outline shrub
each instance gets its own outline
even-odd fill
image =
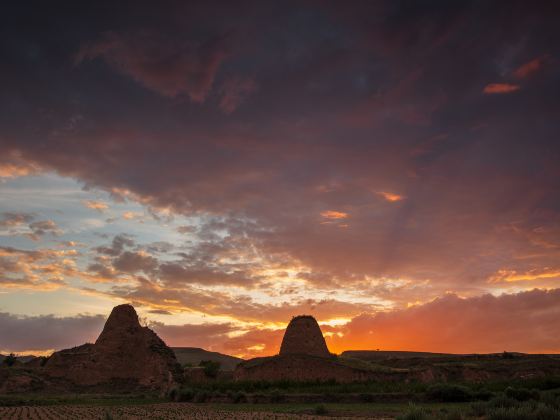
[[[439,418],[447,420],[463,420],[464,417],[463,416],[460,411],[451,411],[448,413],[444,414],[444,415],[439,417]]]
[[[238,403],[246,403],[247,401],[247,397],[245,393],[240,391],[239,391],[235,393],[234,393],[232,397],[233,402],[237,404]]]
[[[192,401],[195,395],[195,391],[189,388],[183,388],[176,391],[175,400],[175,401],[180,402],[185,402]]]
[[[199,366],[203,367],[205,375],[208,377],[214,378],[217,377],[221,365],[220,362],[213,361],[209,360],[204,360],[200,361]]]
[[[397,417],[397,420],[426,420],[430,419],[430,417],[429,413],[425,410],[421,408],[411,404],[406,412],[402,414]]]
[[[488,404],[487,404],[483,402],[475,402],[470,405],[470,409],[469,414],[474,417],[481,417],[487,413],[488,409]]]
[[[206,391],[199,391],[195,393],[193,397],[193,401],[196,403],[202,403],[207,401],[210,396],[210,394]]]
[[[328,411],[324,405],[317,405],[314,410],[314,414],[319,415],[326,415]]]
[[[490,408],[510,408],[515,407],[519,405],[518,401],[508,397],[504,395],[500,395],[494,398],[492,398],[489,402],[488,400],[487,407]]]
[[[13,366],[16,362],[17,360],[17,356],[13,353],[11,353],[3,359],[3,364],[9,367]]]
[[[520,388],[508,387],[505,391],[506,396],[510,398],[514,399],[518,401],[527,401],[531,399],[538,400],[540,396],[538,390],[531,390],[524,388]]]
[[[367,393],[363,393],[359,395],[359,397],[361,401],[366,403],[370,403],[374,401],[374,396],[371,394]]]
[[[548,406],[556,409],[560,409],[560,396],[559,396],[552,392],[548,391],[546,392],[541,393],[540,397],[540,401],[544,404]]]
[[[474,398],[469,388],[464,386],[448,384],[437,384],[429,387],[426,392],[426,396],[429,400],[441,402],[465,402],[470,401]]]
[[[277,389],[273,389],[270,393],[270,402],[273,403],[279,403],[283,401],[284,399],[284,395]]]
[[[485,389],[481,389],[473,393],[473,400],[485,401],[489,401],[497,395],[495,393]]]
[[[533,408],[529,405],[521,405],[516,407],[504,408],[495,408],[490,410],[487,417],[488,420],[529,420],[533,418]]]
[[[532,417],[533,420],[560,420],[560,411],[557,410],[549,406],[543,404],[539,404],[533,414]]]

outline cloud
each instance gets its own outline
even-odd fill
[[[50,220],[45,220],[43,221],[39,221],[33,222],[29,224],[29,228],[31,229],[31,233],[27,235],[34,240],[39,240],[43,235],[50,234],[55,236],[59,236],[63,234],[63,231],[58,227],[54,221]]]
[[[23,213],[4,212],[2,221],[0,219],[0,228],[4,228],[8,229],[7,233],[11,236],[16,236],[20,235],[25,236],[35,241],[39,240],[45,235],[50,234],[55,236],[59,236],[63,234],[63,231],[57,226],[55,222],[51,220],[33,221],[35,218],[35,214]]]
[[[345,219],[349,217],[348,213],[342,212],[340,211],[328,210],[320,213],[323,218],[330,219]]]
[[[2,158],[0,156],[0,180],[11,179],[25,176],[34,175],[40,173],[42,169],[39,164],[25,160],[19,151],[15,150],[4,151]]]
[[[560,313],[560,289],[546,290],[536,290],[499,296],[485,295],[469,298],[461,298],[451,293],[424,304],[401,309],[355,314],[349,322],[336,325],[321,324],[330,350],[338,353],[346,350],[369,349],[402,350],[465,353],[476,353],[514,351],[547,353],[560,351],[560,344],[557,338],[560,331],[556,321]],[[148,324],[171,346],[193,346],[245,357],[277,354],[285,328],[272,328],[224,323],[169,325],[153,321]],[[104,317],[80,315],[75,317],[58,318],[53,316],[23,317],[0,312],[0,332],[5,339],[4,348],[14,351],[23,351],[29,349],[58,349],[73,346],[95,339],[102,327]],[[300,313],[310,313],[321,319],[321,314],[307,309]],[[286,314],[282,322],[286,325],[291,317]],[[164,310],[152,310],[151,313],[164,313]]]
[[[519,85],[507,83],[492,83],[485,86],[483,90],[484,94],[505,94],[509,93],[514,92],[520,89]]]
[[[233,112],[243,103],[247,96],[254,93],[257,89],[257,86],[254,80],[250,78],[237,78],[231,78],[225,81],[222,87],[222,91],[223,93],[219,105],[223,112],[230,115]]]
[[[26,250],[10,247],[0,247],[0,288],[9,289],[30,289],[48,291],[56,290],[66,285],[65,278],[80,274],[76,269],[76,259],[80,254],[74,249],[48,249]]]
[[[131,34],[106,33],[103,39],[97,42],[82,46],[76,57],[76,63],[80,64],[86,60],[92,60],[99,57],[104,59],[110,66],[148,88],[165,96],[173,97],[184,94],[189,96],[193,102],[203,102],[211,89],[218,69],[229,53],[227,42],[227,35],[210,39],[203,42],[191,41],[162,37],[156,33],[144,33]]]
[[[84,200],[82,202],[85,207],[95,210],[101,213],[103,213],[107,210],[109,209],[109,205],[107,203],[99,201],[91,200]]]
[[[537,353],[558,352],[560,348],[558,337],[560,327],[555,320],[560,316],[560,289],[548,290],[536,290],[514,294],[506,294],[499,296],[485,295],[465,299],[453,294],[446,295],[426,304],[400,310],[361,315],[336,330],[341,335],[333,335],[328,339],[329,349],[337,351],[344,349],[371,349],[402,350],[467,353],[501,352],[505,350]]]
[[[129,211],[127,211],[122,214],[123,219],[128,220],[133,220],[138,218],[142,216],[142,214],[137,212]]]
[[[199,324],[168,325],[158,322],[150,322],[149,326],[170,346],[177,347],[198,347],[213,351],[224,351],[223,343],[229,341],[229,334],[238,330],[232,323],[225,323],[209,324],[211,323]]]
[[[524,272],[518,272],[515,270],[500,270],[494,275],[488,280],[493,283],[504,282],[513,282],[532,281],[546,279],[560,279],[560,270],[557,268],[538,268],[540,269],[535,269]]]
[[[513,76],[518,79],[523,79],[531,76],[538,72],[542,69],[545,59],[549,56],[545,56],[541,57],[538,57],[525,63],[513,71]]]
[[[158,255],[136,239],[147,234],[162,237],[164,232],[144,229],[134,240],[127,236],[98,247],[97,239],[77,263],[107,277],[100,289],[116,297],[128,296],[154,310],[200,311],[268,322],[317,306],[324,316],[353,316],[356,310],[370,312],[373,305],[404,307],[410,302],[426,302],[449,291],[465,296],[530,287],[551,287],[552,279],[491,283],[487,281],[500,270],[528,273],[547,267],[557,271],[560,227],[557,99],[558,72],[541,71],[534,80],[513,78],[512,69],[545,51],[552,57],[558,56],[556,6],[517,2],[506,19],[498,3],[475,8],[449,1],[417,8],[412,2],[392,7],[382,2],[366,2],[347,7],[328,2],[320,9],[304,4],[291,8],[281,4],[226,7],[218,17],[210,4],[161,6],[156,13],[142,13],[144,6],[118,8],[110,19],[120,31],[106,36],[107,21],[85,10],[63,10],[49,17],[47,26],[21,33],[14,18],[6,23],[6,31],[21,35],[8,38],[2,84],[0,157],[17,152],[21,164],[32,162],[45,171],[78,180],[88,188],[105,190],[116,200],[136,202],[151,210],[166,209],[160,224],[174,227],[171,216],[184,227],[181,239],[170,233],[176,247],[168,256]],[[141,251],[158,260],[156,268],[149,264],[132,273],[118,270],[113,266],[124,252],[139,256]],[[480,92],[491,81],[523,87],[498,105]],[[228,116],[219,109],[227,80],[233,80],[226,110],[242,104]],[[406,197],[395,205],[381,205],[378,190]],[[40,283],[40,279],[12,273],[10,282]],[[1,184],[1,194],[9,194],[21,180],[10,179]],[[346,219],[329,219],[320,215],[325,209],[349,215]],[[238,84],[250,78],[259,89],[252,94]],[[20,9],[20,16],[42,18],[37,10]],[[83,270],[65,268],[57,274],[84,276]],[[69,59],[80,48],[79,66],[68,66]],[[224,23],[237,35],[223,37]]]
[[[0,335],[2,339],[1,352],[11,351],[16,353],[32,349],[43,350],[58,350],[73,347],[88,342],[93,342],[100,333],[106,318],[101,315],[80,315],[73,317],[57,317],[53,315],[33,316],[19,316],[4,312],[0,312]]]
[[[376,193],[381,196],[384,199],[389,202],[395,202],[403,200],[404,198],[406,198],[401,195],[394,193],[381,191]]]
[[[34,215],[27,213],[22,213],[4,212],[0,221],[0,228],[8,228],[30,223],[34,219]]]

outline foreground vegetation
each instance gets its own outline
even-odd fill
[[[317,418],[321,416],[356,417],[381,419],[422,420],[436,419],[443,420],[481,419],[498,420],[560,420],[560,377],[552,377],[530,378],[502,381],[488,381],[484,383],[441,383],[429,384],[417,382],[372,382],[341,384],[333,382],[322,383],[272,382],[251,382],[211,381],[200,384],[190,384],[174,390],[165,397],[149,394],[76,394],[52,395],[46,394],[0,395],[0,419],[46,418],[160,418],[164,419],[187,418],[211,419],[216,418],[269,418],[264,413],[293,416],[285,418]]]

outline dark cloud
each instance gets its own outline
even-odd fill
[[[70,348],[88,342],[94,342],[103,326],[106,317],[99,315],[94,316],[82,315],[75,317],[56,317],[51,315],[43,316],[18,316],[0,311],[0,335],[2,339],[2,349],[13,351],[42,350]]]
[[[123,35],[115,33],[106,33],[100,41],[82,47],[76,57],[76,63],[81,64],[86,60],[91,60],[99,57],[104,58],[107,63],[118,71],[129,76],[146,87],[166,96],[174,97],[182,94],[188,95],[193,102],[203,102],[211,88],[216,74],[221,64],[228,54],[227,36],[209,39],[203,42],[195,42],[187,40],[180,41],[175,38],[165,38],[159,34],[143,33]]]
[[[41,237],[48,234],[58,236],[62,234],[62,230],[58,227],[54,221],[50,220],[46,220],[44,221],[39,221],[30,223],[29,226],[31,232],[29,235],[30,239],[37,240]]]
[[[227,285],[272,288],[274,274],[262,276],[265,270],[294,273],[312,291],[359,293],[403,307],[418,300],[424,302],[450,291],[470,297],[494,289],[549,287],[560,271],[558,232],[560,220],[559,75],[558,4],[551,2],[457,2],[437,1],[426,3],[380,1],[342,5],[338,2],[259,3],[245,2],[234,5],[207,3],[173,4],[155,8],[124,3],[108,13],[102,8],[65,9],[45,20],[45,6],[31,10],[11,5],[13,18],[2,27],[3,62],[0,155],[7,174],[30,173],[40,168],[78,179],[88,187],[105,189],[115,198],[137,200],[157,215],[159,210],[201,218],[201,222],[179,227],[185,246],[165,257],[121,234],[108,246],[97,247],[90,269],[110,276],[128,276],[133,285],[117,284],[110,294],[157,306],[167,299],[180,301],[179,307],[253,319],[279,319],[310,307],[301,294],[288,298],[297,303],[266,305],[208,288]],[[337,316],[371,308],[367,305],[327,300],[322,313]],[[289,284],[269,293],[294,288]]]
[[[149,326],[156,331],[168,345],[176,347],[199,347],[213,351],[223,351],[223,343],[229,340],[228,334],[236,331],[238,329],[230,323],[210,324],[211,323],[200,324],[166,325],[159,322],[151,322]]]
[[[33,221],[36,217],[36,215],[27,213],[21,213],[5,212],[2,219],[0,221],[0,228],[8,229],[8,233],[13,236],[22,235],[36,241],[45,235],[50,234],[55,236],[59,236],[64,232],[57,226],[55,222],[51,220]],[[21,229],[23,227],[26,229]]]
[[[22,213],[4,212],[0,221],[0,228],[8,228],[24,224],[28,224],[33,220],[35,216],[31,214],[27,213]]]
[[[112,243],[108,246],[100,246],[93,249],[99,254],[111,256],[117,256],[121,254],[125,248],[129,248],[135,246],[135,241],[129,235],[125,234],[118,234],[113,238]]]

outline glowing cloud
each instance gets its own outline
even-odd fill
[[[526,78],[537,72],[543,67],[544,57],[540,57],[532,60],[524,64],[519,67],[513,72],[513,76],[519,79]]]
[[[489,278],[489,283],[506,282],[534,281],[536,280],[549,279],[560,278],[560,270],[545,269],[543,270],[533,270],[526,272],[520,273],[514,270],[500,270],[493,276]]]
[[[123,213],[122,217],[126,220],[131,220],[140,217],[141,215],[140,213],[131,211],[127,211]]]
[[[403,200],[405,197],[401,195],[393,193],[387,192],[382,192],[384,191],[380,192],[377,192],[377,194],[384,198],[387,201],[391,202],[395,202]]]
[[[82,202],[85,207],[98,211],[101,213],[105,212],[109,207],[107,204],[99,201],[89,200],[85,200]]]
[[[348,213],[337,211],[332,210],[328,210],[320,213],[323,218],[336,220],[339,219],[345,219],[349,217]]]
[[[486,85],[483,90],[484,94],[504,94],[513,92],[519,90],[520,88],[518,85],[506,83],[493,83]]]

